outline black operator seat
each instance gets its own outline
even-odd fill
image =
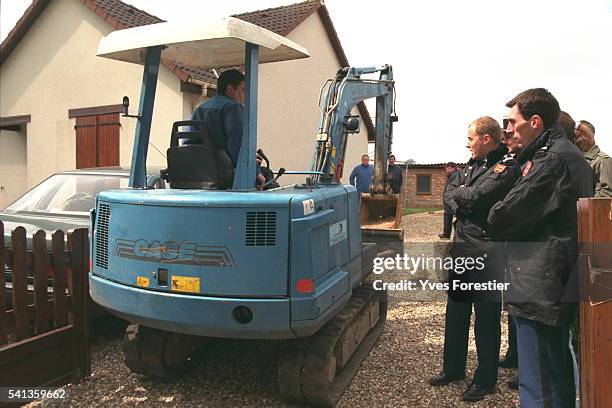
[[[167,152],[167,169],[162,170],[162,176],[170,183],[170,188],[179,189],[201,189],[224,190],[232,187],[234,176],[234,168],[230,157],[225,147],[214,142],[206,122],[202,121],[178,121],[173,123],[170,146]],[[180,128],[185,129],[180,132]]]

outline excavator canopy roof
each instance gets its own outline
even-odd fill
[[[144,64],[146,49],[153,46],[163,46],[161,58],[178,64],[194,66],[201,68],[215,68],[245,64],[245,46],[247,42],[260,46],[259,53],[259,63],[289,60],[310,57],[306,49],[282,36],[253,24],[231,17],[227,17],[220,20],[191,22],[166,22],[115,31],[102,38],[99,44],[97,55],[106,58],[140,64]]]

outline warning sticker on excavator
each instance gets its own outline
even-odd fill
[[[200,279],[196,277],[172,276],[172,284],[171,291],[177,291],[193,293],[200,293]]]
[[[347,238],[347,221],[346,219],[337,223],[330,225],[329,229],[330,247],[341,241]]]
[[[302,203],[303,203],[304,215],[308,215],[313,213],[315,212],[314,201],[313,199],[309,199],[307,200],[303,200]]]
[[[149,279],[145,277],[137,276],[136,281],[137,286],[144,287],[149,287]]]

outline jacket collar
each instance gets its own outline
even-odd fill
[[[486,160],[487,162],[487,167],[489,167],[493,165],[503,159],[504,157],[508,152],[507,146],[503,144],[500,144],[496,149],[488,153]]]
[[[213,97],[215,98],[222,101],[230,102],[234,102],[238,103],[236,100],[228,96],[219,94],[217,94]]]
[[[584,154],[586,159],[590,161],[591,161],[596,158],[600,151],[599,147],[596,145],[595,145],[592,147],[586,152]]]
[[[566,136],[563,130],[559,124],[555,122],[555,124],[545,130],[517,156],[517,161],[522,165],[528,161],[532,159],[536,151],[545,147],[552,145],[556,140]]]
[[[477,165],[475,166],[480,166],[486,163],[488,168],[489,167],[498,162],[508,153],[507,147],[503,144],[500,144],[496,149],[488,153],[485,159],[470,159],[467,164],[470,166]]]

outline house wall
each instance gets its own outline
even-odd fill
[[[27,155],[27,140],[25,134],[25,130],[17,131],[0,130],[0,210],[4,209],[18,197],[26,191],[27,167],[26,159]]]
[[[310,58],[299,60],[262,64],[260,68],[259,97],[258,144],[270,159],[272,168],[284,167],[288,170],[310,170],[320,113],[318,103],[320,88],[327,79],[334,76],[340,66],[335,52],[328,38],[319,15],[315,12],[286,37],[306,48],[310,54]],[[360,155],[367,152],[367,131],[362,123],[361,133],[350,136],[345,157],[346,167],[343,173],[343,182],[348,183],[348,177],[353,167],[360,163]],[[282,176],[281,184],[304,182],[306,176]],[[353,113],[358,114],[357,107]]]
[[[9,59],[0,67],[0,117],[31,114],[31,122],[27,124],[26,167],[20,188],[12,188],[4,200],[11,201],[49,175],[60,170],[74,169],[76,165],[76,144],[75,119],[68,119],[68,109],[120,104],[125,94],[131,99],[130,113],[137,114],[143,66],[99,58],[95,54],[100,38],[114,30],[110,25],[77,0],[52,1],[16,48]],[[289,34],[288,38],[307,48],[312,56],[307,59],[261,65],[259,88],[259,101],[258,146],[265,150],[274,168],[284,167],[290,170],[309,170],[320,116],[318,105],[320,87],[340,66],[318,13],[314,13]],[[161,66],[150,142],[164,154],[169,144],[171,123],[190,117],[194,95],[180,92],[180,82],[177,77]],[[358,164],[362,153],[367,152],[367,132],[363,124],[361,133],[352,135],[348,143],[343,181],[347,182],[351,169]],[[120,117],[120,165],[130,165],[136,119]],[[148,165],[165,166],[166,160],[155,148],[149,148]],[[284,176],[281,184],[304,181],[305,176]],[[4,161],[0,161],[0,174],[5,175],[12,171]],[[8,146],[9,154],[16,156],[18,149]]]
[[[100,58],[94,55],[101,37],[113,31],[111,26],[78,0],[52,1],[9,57],[0,68],[0,117],[31,114],[27,135],[27,188],[31,187],[52,173],[61,170],[74,169],[76,164],[75,119],[68,119],[68,109],[120,104],[124,95],[129,96],[131,103],[130,111],[137,114],[142,76],[142,66]],[[179,79],[161,66],[151,135],[151,142],[165,153],[170,141],[171,122],[183,119],[186,110]],[[120,165],[130,165],[136,120],[131,118],[121,118],[120,149]],[[165,158],[154,149],[150,149],[148,164],[165,165]],[[0,164],[0,175],[9,171],[2,160]]]
[[[413,168],[407,167],[404,180],[404,205],[406,208],[410,207],[415,208],[422,207],[443,207],[443,191],[447,180],[446,173],[444,168]],[[431,194],[417,193],[417,175],[431,175]]]

